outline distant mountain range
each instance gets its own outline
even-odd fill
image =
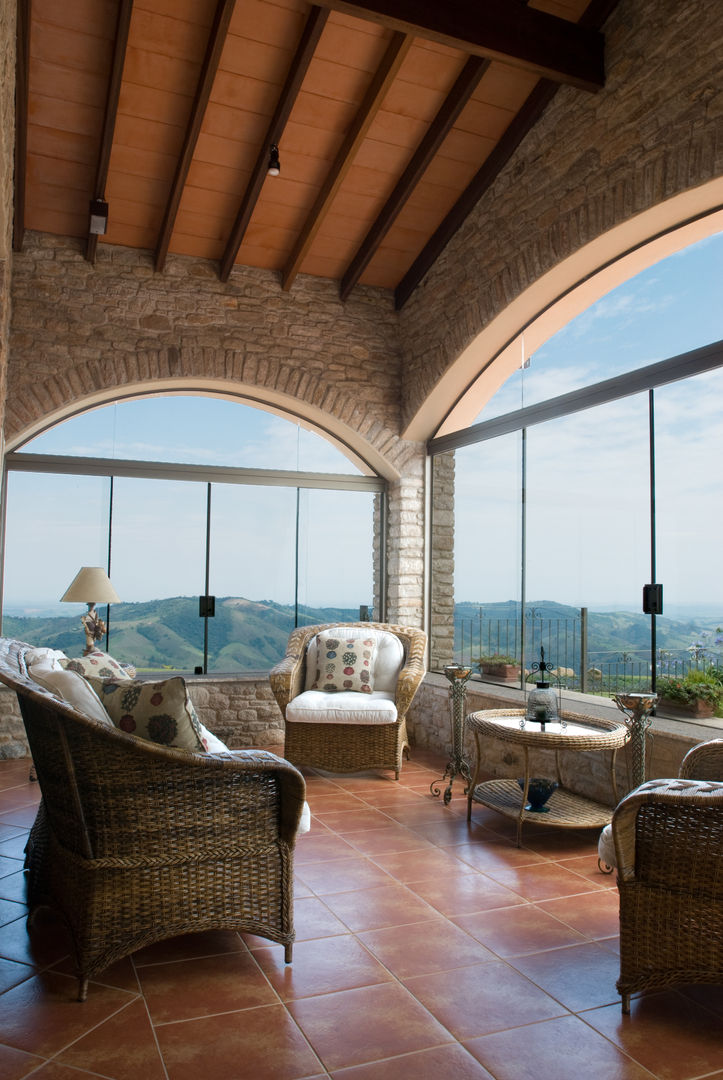
[[[120,660],[136,664],[139,670],[174,670],[190,672],[203,664],[205,624],[198,614],[198,597],[176,597],[149,602],[113,604],[110,610],[110,652]],[[288,636],[294,626],[294,606],[240,598],[216,597],[216,616],[208,620],[208,671],[268,671],[284,654]],[[519,603],[511,602],[486,604],[462,602],[455,605],[455,659],[468,659],[487,652],[514,653],[519,629]],[[650,618],[640,612],[588,612],[588,663],[595,665],[615,663],[626,657],[645,660],[650,648]],[[579,663],[580,609],[547,600],[526,605],[526,641],[536,649],[542,639],[550,663],[573,668]],[[3,616],[3,635],[63,650],[68,655],[78,655],[85,644],[79,616]],[[702,630],[715,630],[723,621],[723,614],[720,619],[679,620],[657,617],[657,647],[681,659],[689,658],[688,648]],[[358,621],[358,609],[299,607],[298,624]]]

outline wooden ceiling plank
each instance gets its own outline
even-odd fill
[[[454,85],[388,199],[347,268],[341,280],[340,298],[345,301],[378,248],[385,235],[429,165],[491,62],[472,55],[468,58]]]
[[[133,0],[119,0],[117,23],[111,71],[109,81],[102,135],[97,164],[93,198],[104,199],[116,120],[124,62],[133,5]],[[88,233],[85,256],[90,263],[95,261],[98,239],[97,235]]]
[[[434,0],[321,0],[329,8],[378,22],[397,31],[427,37],[471,54],[497,60],[532,71],[538,76],[595,92],[604,85],[604,38],[596,27],[572,22],[540,10],[503,0],[447,0],[442,4]]]
[[[412,44],[412,37],[396,33],[392,37],[380,65],[371,82],[363,101],[338,153],[293,249],[291,256],[282,274],[282,288],[288,291],[299,271],[319,229],[334,200],[375,117]]]
[[[540,117],[556,92],[559,84],[543,78],[537,84],[494,149],[487,157],[468,187],[439,226],[395,289],[395,306],[397,310],[402,308],[416,287],[428,271],[476,204],[495,179],[512,154]],[[620,0],[590,0],[579,24],[587,27],[598,28],[602,26]]]
[[[25,195],[28,119],[30,15],[31,0],[18,0],[16,20],[16,75],[15,112],[14,181],[13,242],[13,250],[22,251],[25,227]]]
[[[206,52],[185,136],[165,210],[155,250],[155,271],[161,271],[164,266],[183,191],[188,175],[223,49],[236,0],[218,0],[213,24],[210,30]]]
[[[311,9],[265,137],[220,263],[220,280],[227,281],[242,243],[244,236],[267,174],[269,146],[278,143],[294,104],[329,14],[328,9],[313,5]]]

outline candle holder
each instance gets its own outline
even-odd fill
[[[621,693],[613,696],[616,704],[623,714],[625,724],[630,734],[632,757],[632,771],[633,789],[645,782],[646,767],[645,754],[647,733],[652,723],[652,710],[657,701],[657,695],[652,693]]]
[[[471,783],[470,767],[464,756],[463,738],[464,710],[467,682],[471,675],[473,669],[454,664],[445,666],[444,673],[450,683],[452,754],[442,777],[430,785],[430,792],[438,798],[441,793],[441,786],[448,778],[448,783],[443,796],[443,803],[448,806],[452,795],[452,786],[455,776],[460,775],[466,782],[465,795]]]

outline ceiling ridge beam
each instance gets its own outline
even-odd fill
[[[491,185],[511,156],[540,117],[558,89],[558,84],[543,78],[536,85],[517,114],[475,176],[410,267],[395,289],[395,309],[401,309],[479,200]],[[580,18],[579,24],[599,29],[617,5],[620,0],[591,0]]]
[[[413,37],[399,33],[394,33],[383,57],[323,185],[298,237],[288,261],[282,273],[282,289],[289,290],[303,263],[323,222],[341,186],[349,171],[374,119],[386,96],[411,46]]]
[[[391,226],[403,208],[479,83],[491,62],[475,56],[467,59],[451,90],[428,129],[388,199],[355,254],[341,280],[340,297],[342,301],[346,300],[379,247]]]
[[[102,134],[98,157],[93,199],[104,199],[117,114],[122,76],[128,40],[131,17],[133,6],[133,0],[119,0],[117,21],[113,55],[107,95]],[[85,259],[91,262],[95,261],[98,239],[98,235],[89,233],[86,244]]]
[[[604,39],[596,27],[573,22],[511,0],[444,0],[367,0],[321,0],[326,6],[356,17],[374,21],[392,29],[437,41],[453,48],[518,67],[555,82],[569,84],[585,90],[596,91],[604,85]]]
[[[220,265],[219,275],[222,282],[228,280],[266,176],[269,149],[272,144],[278,144],[300,89],[329,14],[328,8],[312,6],[273,116],[268,128],[228,240]]]
[[[13,250],[22,251],[25,227],[25,196],[29,87],[29,49],[31,6],[31,0],[18,0],[16,16],[16,63],[15,110],[14,184],[13,229]]]
[[[190,169],[213,85],[235,6],[237,0],[218,0],[205,55],[184,139],[182,151],[178,161],[155,250],[155,271],[161,271],[164,267],[183,191]]]

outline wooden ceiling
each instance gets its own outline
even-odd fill
[[[86,256],[92,261],[104,243],[149,250],[160,273],[170,252],[215,261],[224,282],[238,263],[277,271],[281,288],[290,289],[299,272],[334,279],[344,300],[358,282],[391,289],[400,308],[562,84],[593,94],[604,82],[604,43],[600,29],[615,0],[405,0],[323,0],[319,6],[299,0],[18,0],[18,77],[14,246],[20,251],[25,228],[86,239]],[[89,235],[89,201],[104,197],[110,209],[106,234]],[[281,175],[267,175],[270,145],[279,145]]]

